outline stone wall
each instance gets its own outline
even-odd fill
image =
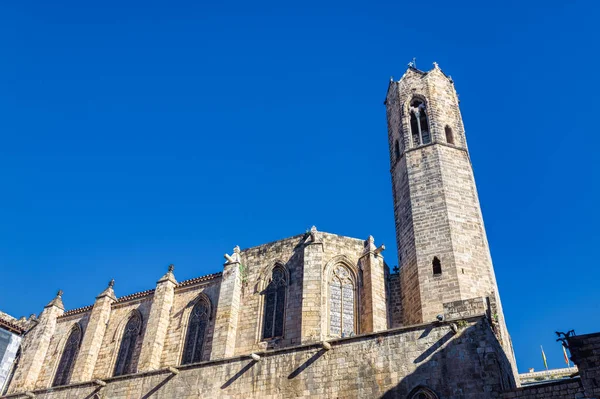
[[[577,366],[579,377],[554,382],[542,383],[530,386],[526,386],[509,392],[504,392],[501,396],[502,399],[549,399],[553,398],[570,399],[596,398],[600,396],[600,333],[596,333],[577,336],[573,336],[567,339],[568,347],[571,354],[571,359]]]
[[[578,367],[585,395],[590,398],[596,398],[600,397],[600,333],[575,336],[568,338],[568,347],[571,354],[571,359]]]
[[[186,398],[209,397],[241,398],[312,397],[378,398],[405,398],[415,387],[426,386],[443,398],[498,398],[504,381],[510,376],[510,371],[503,368],[502,353],[485,317],[469,319],[466,327],[455,333],[449,325],[436,323],[392,330],[330,341],[333,349],[325,350],[317,343],[259,353],[262,358],[257,362],[246,356],[179,367],[179,373],[175,375],[166,370],[106,379],[106,387],[98,387],[90,383],[34,392],[38,399],[91,398],[95,393],[101,398],[121,399],[130,398]],[[25,397],[11,394],[10,398]]]
[[[388,308],[390,323],[390,327],[393,328],[400,327],[402,324],[402,311],[401,294],[400,277],[399,273],[389,274],[388,283]]]
[[[585,398],[581,385],[581,381],[577,380],[570,380],[547,383],[519,388],[510,392],[506,392],[501,395],[501,399],[550,399],[554,398],[561,399],[574,399]]]
[[[177,283],[171,268],[158,282],[156,288],[116,299],[112,283],[97,297],[94,305],[69,311],[62,315],[62,310],[51,317],[47,315],[31,333],[44,338],[43,342],[37,338],[33,340],[41,355],[27,360],[26,365],[40,367],[35,375],[18,368],[12,391],[51,388],[67,337],[76,325],[84,333],[70,383],[75,384],[112,377],[124,327],[134,312],[141,316],[142,326],[131,360],[139,373],[181,364],[190,311],[201,297],[210,303],[210,315],[203,348],[202,360],[219,359],[265,350],[289,347],[330,338],[328,327],[329,302],[328,293],[328,279],[334,266],[344,264],[354,277],[355,310],[354,333],[378,331],[388,329],[388,316],[386,277],[390,274],[372,237],[362,240],[321,232],[313,230],[309,233],[244,250],[237,249],[225,266],[225,272]],[[271,278],[271,272],[277,264],[286,269],[288,286],[286,299],[284,335],[275,339],[263,339],[264,291]],[[25,345],[26,358],[29,351]]]

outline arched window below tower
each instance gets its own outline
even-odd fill
[[[75,325],[72,329],[68,337],[63,350],[52,386],[60,386],[68,384],[72,373],[76,357],[78,353],[82,337],[82,333],[79,325]]]
[[[409,394],[407,398],[410,399],[439,399],[437,395],[434,392],[427,388],[423,387],[420,387],[416,388]]]
[[[400,149],[399,142],[400,141],[396,140],[394,146],[395,161],[397,161],[400,157]]]
[[[433,271],[433,275],[440,275],[442,274],[442,270],[441,263],[438,257],[434,257],[433,262],[432,260]]]
[[[410,121],[412,138],[415,146],[423,144],[427,144],[431,142],[431,137],[425,104],[421,99],[413,99],[410,104]]]
[[[284,332],[284,326],[286,303],[286,298],[287,280],[285,270],[280,266],[276,266],[271,273],[271,279],[264,292],[264,308],[263,331],[263,339],[269,339],[283,336]]]
[[[452,129],[448,126],[446,126],[445,128],[446,142],[450,144],[454,144],[454,139]]]
[[[338,265],[334,267],[328,284],[329,292],[329,335],[336,337],[346,337],[354,335],[356,331],[355,327],[356,323],[355,317],[356,301],[356,285],[352,274],[344,265]]]
[[[133,355],[142,326],[142,321],[140,316],[136,311],[129,319],[124,329],[114,371],[114,376],[117,376],[134,373],[135,371],[135,365],[133,361]]]
[[[196,363],[202,360],[205,339],[210,317],[210,304],[207,299],[201,297],[192,309],[188,321],[188,325],[182,360],[182,364]]]

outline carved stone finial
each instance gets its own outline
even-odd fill
[[[313,225],[310,230],[310,236],[311,242],[316,242],[317,240],[316,236],[317,230],[316,226]]]
[[[172,273],[174,270],[174,265],[172,264],[171,263],[168,267],[168,272]]]
[[[370,243],[374,243],[374,238],[371,234],[368,238],[368,242]]]
[[[112,278],[108,284],[108,286],[109,288],[113,288],[115,283],[115,280],[113,279]]]
[[[239,254],[241,252],[240,247],[236,245],[234,248],[233,252],[236,254]]]
[[[393,76],[390,77],[390,82],[393,82],[394,80]]]
[[[64,306],[62,302],[62,298],[63,291],[59,289],[54,299],[51,300],[46,306],[46,308],[50,307],[55,306],[64,310]]]
[[[439,69],[439,66],[437,62],[433,62],[433,65],[435,69]]]

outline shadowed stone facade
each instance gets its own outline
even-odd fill
[[[453,82],[436,65],[429,73],[409,68],[399,82],[390,82],[386,101],[394,208],[400,270],[390,273],[381,252],[386,248],[369,236],[358,239],[318,231],[315,227],[306,233],[248,249],[233,248],[221,272],[177,283],[172,265],[151,290],[117,298],[112,280],[90,306],[64,312],[61,293],[49,303],[23,340],[22,352],[6,397],[34,397],[47,399],[96,398],[196,398],[200,397],[255,398],[307,397],[474,398],[544,397],[525,389],[517,390],[516,368],[496,283]],[[57,384],[57,370],[72,370],[67,384]],[[76,351],[72,351],[74,332],[83,332]]]

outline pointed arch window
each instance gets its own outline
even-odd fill
[[[438,397],[434,392],[427,388],[423,387],[418,387],[409,394],[408,399],[438,399]]]
[[[355,334],[355,311],[356,307],[355,292],[355,283],[351,273],[344,265],[337,265],[333,270],[329,282],[329,336],[345,337],[350,336]]]
[[[81,341],[82,335],[80,327],[77,324],[71,331],[68,337],[63,350],[52,386],[60,386],[68,384],[72,373],[76,357],[78,353]]]
[[[210,317],[210,304],[207,299],[201,298],[195,305],[190,313],[184,349],[182,361],[182,364],[187,364],[199,362],[202,358],[206,334]]]
[[[136,311],[130,318],[125,326],[115,366],[114,376],[118,376],[133,373],[135,372],[135,366],[133,363],[133,356],[137,341],[141,331],[142,323],[141,317]]]
[[[271,279],[264,292],[264,310],[263,333],[263,339],[269,339],[283,336],[284,330],[284,324],[286,304],[286,290],[288,284],[285,271],[282,266],[277,266],[272,270]]]
[[[419,99],[413,99],[410,104],[410,119],[411,131],[413,139],[413,142],[415,146],[423,144],[427,144],[431,142],[431,137],[426,108],[424,102]]]

